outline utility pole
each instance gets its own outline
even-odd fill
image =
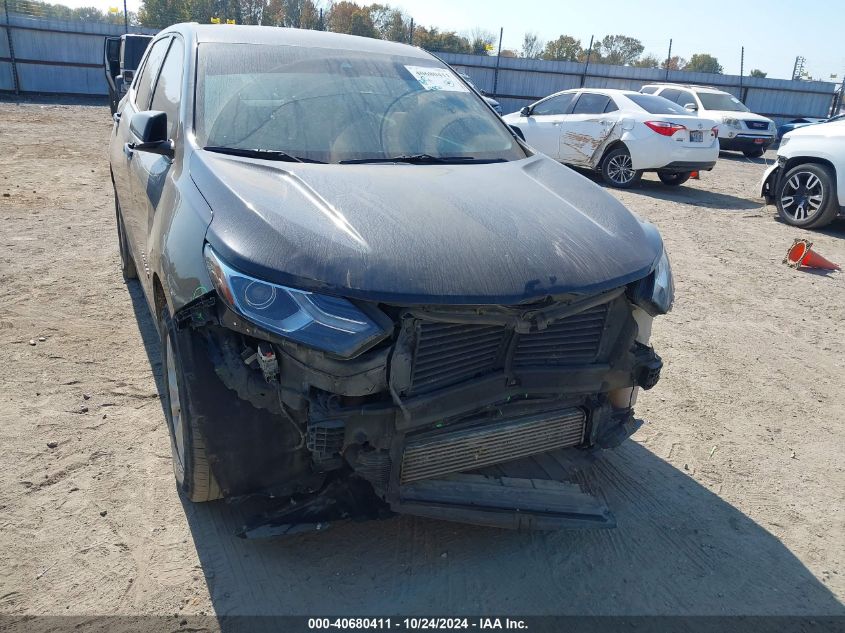
[[[16,95],[20,94],[19,79],[18,75],[12,38],[11,29],[8,6],[8,0],[4,0],[5,25],[9,51],[14,91]]]
[[[414,18],[412,17],[410,21],[409,41],[409,45],[413,45],[414,29]]]
[[[745,95],[743,95],[743,86],[744,64],[744,45],[741,48],[741,59],[739,81],[739,97],[741,101],[745,102]]]
[[[124,0],[124,17],[125,33],[129,34],[128,33],[128,19],[127,2],[128,1]]]
[[[595,36],[591,35],[590,43],[588,49],[585,65],[581,80],[581,87],[584,87],[590,60],[592,50],[593,46],[594,37]]]
[[[494,79],[493,96],[495,97],[497,95],[497,91],[499,68],[501,55],[502,43],[503,31],[503,27],[500,27],[500,35],[498,45],[498,50],[497,54],[495,70],[494,75]]]
[[[670,37],[668,52],[666,62],[666,71],[665,78],[668,82],[669,76],[670,67],[672,52],[672,47],[673,41]]]

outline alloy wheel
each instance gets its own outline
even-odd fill
[[[627,154],[618,154],[609,158],[607,168],[608,177],[615,183],[623,185],[629,183],[634,179],[636,172],[633,168],[631,157]]]
[[[785,184],[781,193],[780,201],[783,212],[798,222],[802,222],[819,212],[824,200],[824,186],[820,178],[815,173],[802,171],[794,174]]]

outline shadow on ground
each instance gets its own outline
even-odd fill
[[[579,475],[582,486],[605,499],[618,520],[616,529],[523,533],[402,516],[380,521],[338,524],[323,532],[275,540],[244,541],[232,535],[247,518],[236,504],[183,504],[216,615],[333,615],[518,613],[524,615],[556,614],[793,615],[845,615],[843,605],[772,533],[696,481],[639,444],[629,441],[617,450],[603,453],[593,466]],[[162,388],[158,335],[138,283],[130,282],[127,286],[160,393]]]
[[[762,200],[754,200],[717,192],[691,187],[687,185],[673,186],[667,186],[658,180],[654,180],[644,177],[637,185],[624,191],[628,193],[675,202],[680,204],[731,211],[738,211],[759,210],[763,205]],[[603,187],[608,188],[598,173],[592,171],[578,170],[582,174]]]

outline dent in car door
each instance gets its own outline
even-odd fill
[[[553,96],[535,104],[525,122],[521,119],[517,125],[523,130],[527,143],[552,158],[560,159],[560,126],[565,117],[566,112],[573,98],[573,92]]]
[[[599,158],[598,154],[608,138],[614,131],[619,118],[616,106],[608,96],[594,93],[582,93],[572,109],[572,113],[567,115],[561,127],[561,137],[560,152],[562,161],[570,164],[593,167]]]

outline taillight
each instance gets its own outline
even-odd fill
[[[715,126],[711,128],[711,132],[712,132],[714,138],[718,138],[718,133],[719,129],[718,126]]]
[[[658,121],[646,121],[644,124],[657,133],[668,137],[672,136],[678,131],[686,129],[686,127],[682,125],[668,122]]]

